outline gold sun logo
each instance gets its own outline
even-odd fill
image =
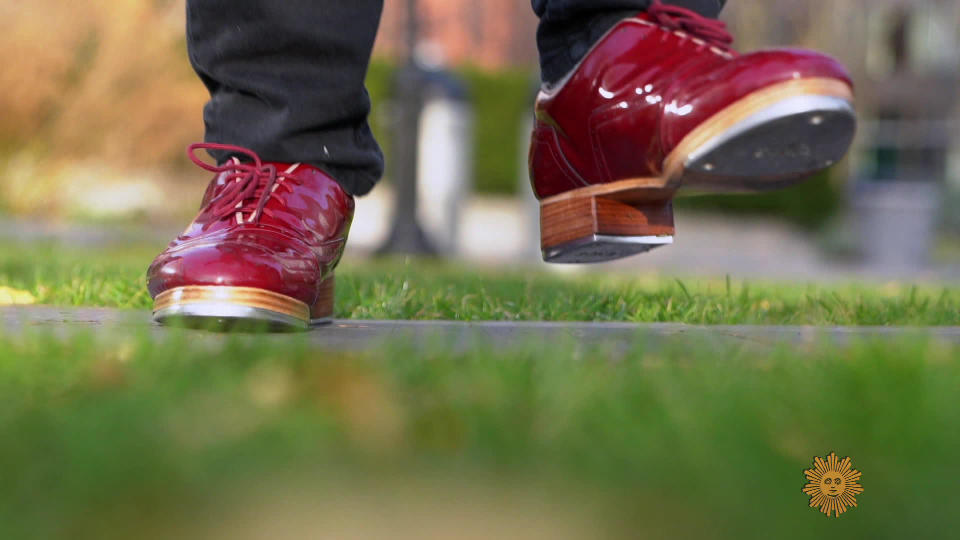
[[[828,516],[832,513],[837,517],[846,512],[849,507],[857,507],[856,496],[864,492],[864,488],[858,483],[862,473],[852,468],[850,456],[840,460],[834,453],[830,453],[825,460],[818,456],[814,458],[815,468],[805,470],[804,473],[809,483],[804,486],[803,492],[811,497],[810,507],[815,507]]]

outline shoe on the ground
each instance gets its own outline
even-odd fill
[[[154,319],[162,323],[177,321],[190,326],[215,327],[263,327],[271,329],[305,329],[312,323],[329,321],[333,315],[334,270],[344,249],[354,210],[354,200],[325,172],[309,165],[263,162],[253,151],[228,145],[196,144],[189,148],[190,158],[200,166],[216,174],[206,191],[199,215],[153,262],[147,271],[148,289],[154,300]],[[244,162],[236,158],[216,167],[203,163],[194,154],[200,149],[222,150],[250,159]]]
[[[542,205],[541,230],[544,259],[550,262],[600,262],[639,253],[673,241],[674,228],[671,202],[677,190],[705,192],[745,192],[769,190],[792,185],[841,160],[852,142],[856,126],[851,78],[841,64],[826,55],[799,49],[776,49],[741,55],[729,48],[733,40],[722,22],[706,18],[689,10],[656,2],[648,11],[621,21],[594,46],[575,69],[559,83],[544,87],[538,96],[530,162],[532,186]]]

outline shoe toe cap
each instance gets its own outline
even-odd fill
[[[291,244],[283,246],[275,242],[258,241],[254,238],[241,236],[214,242],[197,243],[166,251],[157,258],[148,270],[148,287],[152,296],[173,288],[185,286],[214,286],[259,288],[292,297],[309,304],[316,294],[322,271],[314,255]]]

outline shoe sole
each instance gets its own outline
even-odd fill
[[[318,325],[332,322],[334,293],[334,279],[332,275],[322,282],[318,301],[312,307],[296,299],[267,290],[247,287],[203,286],[187,286],[171,289],[160,294],[154,300],[153,317],[156,322],[165,325],[217,331],[257,331],[278,332],[301,331],[309,329],[311,325]]]
[[[672,201],[677,191],[713,193],[732,192],[762,192],[791,186],[839,161],[850,147],[856,128],[852,91],[846,83],[833,79],[799,79],[771,86],[749,95],[716,114],[684,138],[664,162],[664,174],[660,177],[631,179],[577,189],[541,201],[541,245],[544,260],[549,263],[600,263],[635,255],[673,242],[674,232]]]
[[[841,160],[852,143],[856,128],[852,91],[846,83],[832,79],[800,79],[771,86],[749,95],[718,113],[685,137],[665,161],[665,179],[687,190],[709,192],[753,192],[773,190],[791,186]]]

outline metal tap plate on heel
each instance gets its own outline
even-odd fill
[[[161,324],[222,331],[301,331],[307,329],[310,318],[310,307],[299,300],[267,290],[247,287],[207,286],[185,286],[164,291],[154,299],[154,320]]]
[[[577,264],[602,263],[645,253],[659,247],[673,243],[673,236],[624,236],[596,235],[596,234],[543,250],[544,262],[560,264]]]
[[[162,325],[195,329],[232,332],[294,332],[306,330],[308,326],[304,321],[292,316],[265,309],[225,303],[199,303],[173,306],[154,312],[154,320]]]

